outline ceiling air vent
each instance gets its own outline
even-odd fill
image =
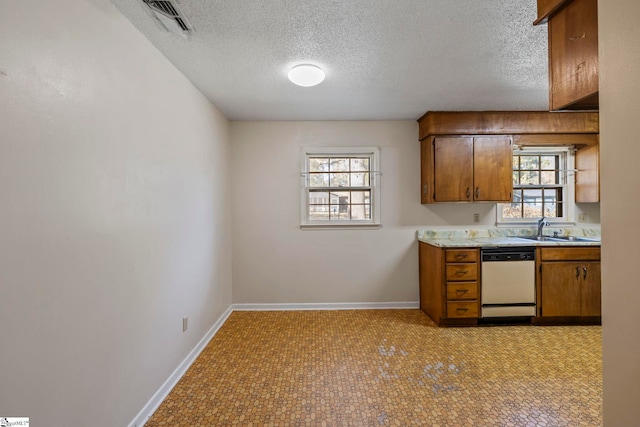
[[[176,4],[172,1],[142,0],[145,5],[148,6],[151,15],[160,26],[167,31],[180,35],[186,38],[193,32],[193,28],[191,25],[180,11]]]

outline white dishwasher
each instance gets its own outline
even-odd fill
[[[536,316],[535,266],[535,247],[520,247],[514,248],[505,247],[501,248],[481,248],[481,318]]]

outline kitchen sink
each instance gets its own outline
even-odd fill
[[[539,241],[562,242],[600,242],[596,239],[574,236],[559,236],[555,237],[549,236],[518,236],[518,238],[529,240]]]

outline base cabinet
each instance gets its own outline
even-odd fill
[[[479,316],[479,249],[475,248],[455,249],[443,249],[421,242],[419,246],[420,268],[420,307],[437,325],[475,325]]]
[[[581,247],[577,248],[539,248],[539,255],[538,281],[539,297],[538,315],[542,318],[571,318],[571,320],[586,320],[590,318],[597,320],[601,315],[601,281],[600,248],[590,247]]]
[[[536,252],[537,271],[536,276],[537,314],[531,321],[535,324],[598,324],[601,320],[601,282],[600,247],[591,246],[537,247]],[[481,275],[480,248],[442,248],[419,241],[419,267],[420,309],[437,324],[443,326],[470,326],[477,325],[481,319],[480,304],[482,290]]]

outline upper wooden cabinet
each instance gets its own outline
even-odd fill
[[[597,0],[538,0],[538,18],[533,24],[548,23],[549,63],[549,97],[551,110],[597,110],[599,106],[598,91],[598,33]]]
[[[424,149],[431,151],[430,155],[433,159],[433,192],[431,196],[435,202],[480,201],[510,201],[512,193],[512,146],[510,137],[498,136],[488,136],[486,137],[435,137],[429,140],[432,146]]]
[[[599,145],[583,146],[576,151],[575,160],[576,175],[575,188],[575,201],[579,203],[591,203],[600,201],[599,168]]]
[[[598,181],[597,150],[599,126],[597,112],[539,112],[509,111],[505,112],[428,112],[418,120],[421,145],[421,203],[492,201],[499,202],[511,202],[513,182],[512,173],[512,143],[521,146],[571,145],[579,148],[577,161],[581,162],[578,168],[588,170],[584,175],[578,170],[579,187],[576,192],[576,201],[581,202],[598,201]]]

